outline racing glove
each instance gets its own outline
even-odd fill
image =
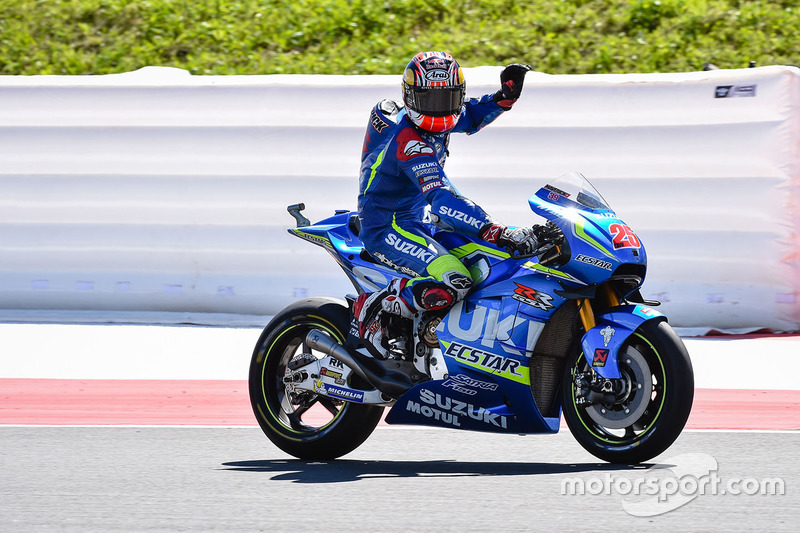
[[[500,76],[501,80],[501,88],[494,96],[494,100],[502,109],[509,110],[520,97],[526,73],[532,69],[529,65],[516,63],[505,67]]]
[[[506,248],[510,254],[527,255],[532,254],[538,247],[538,239],[531,228],[509,228],[500,224],[490,223],[486,223],[481,229],[479,233],[480,238],[501,248]]]

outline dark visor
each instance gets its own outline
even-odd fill
[[[406,103],[411,109],[428,116],[436,117],[460,114],[464,102],[463,91],[463,87],[436,87],[432,88],[413,88],[408,96],[411,101]]]

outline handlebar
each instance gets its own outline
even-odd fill
[[[534,251],[528,254],[516,254],[510,252],[511,258],[519,260],[534,257],[539,257],[539,263],[545,265],[557,263],[564,255],[569,256],[569,251],[564,249],[564,235],[561,229],[550,221],[543,225],[534,225],[532,229],[538,241],[539,245]]]

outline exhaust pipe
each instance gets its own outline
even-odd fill
[[[375,385],[366,373],[354,359],[346,348],[333,340],[330,336],[318,329],[313,329],[307,334],[306,341],[307,345],[312,349],[319,351],[336,359],[350,368],[363,379],[369,383]]]
[[[401,370],[387,367],[384,363],[374,358],[365,356],[336,342],[326,333],[318,329],[313,329],[306,335],[306,343],[309,348],[319,351],[338,360],[350,368],[360,377],[380,391],[396,399],[413,386],[412,377]],[[390,363],[400,367],[411,364],[392,361]],[[412,376],[421,380],[424,376]]]

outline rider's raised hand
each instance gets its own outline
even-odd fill
[[[523,86],[525,75],[531,69],[530,65],[515,63],[505,67],[501,74],[501,89],[495,94],[494,99],[497,104],[505,110],[509,110],[514,104],[520,96]]]

